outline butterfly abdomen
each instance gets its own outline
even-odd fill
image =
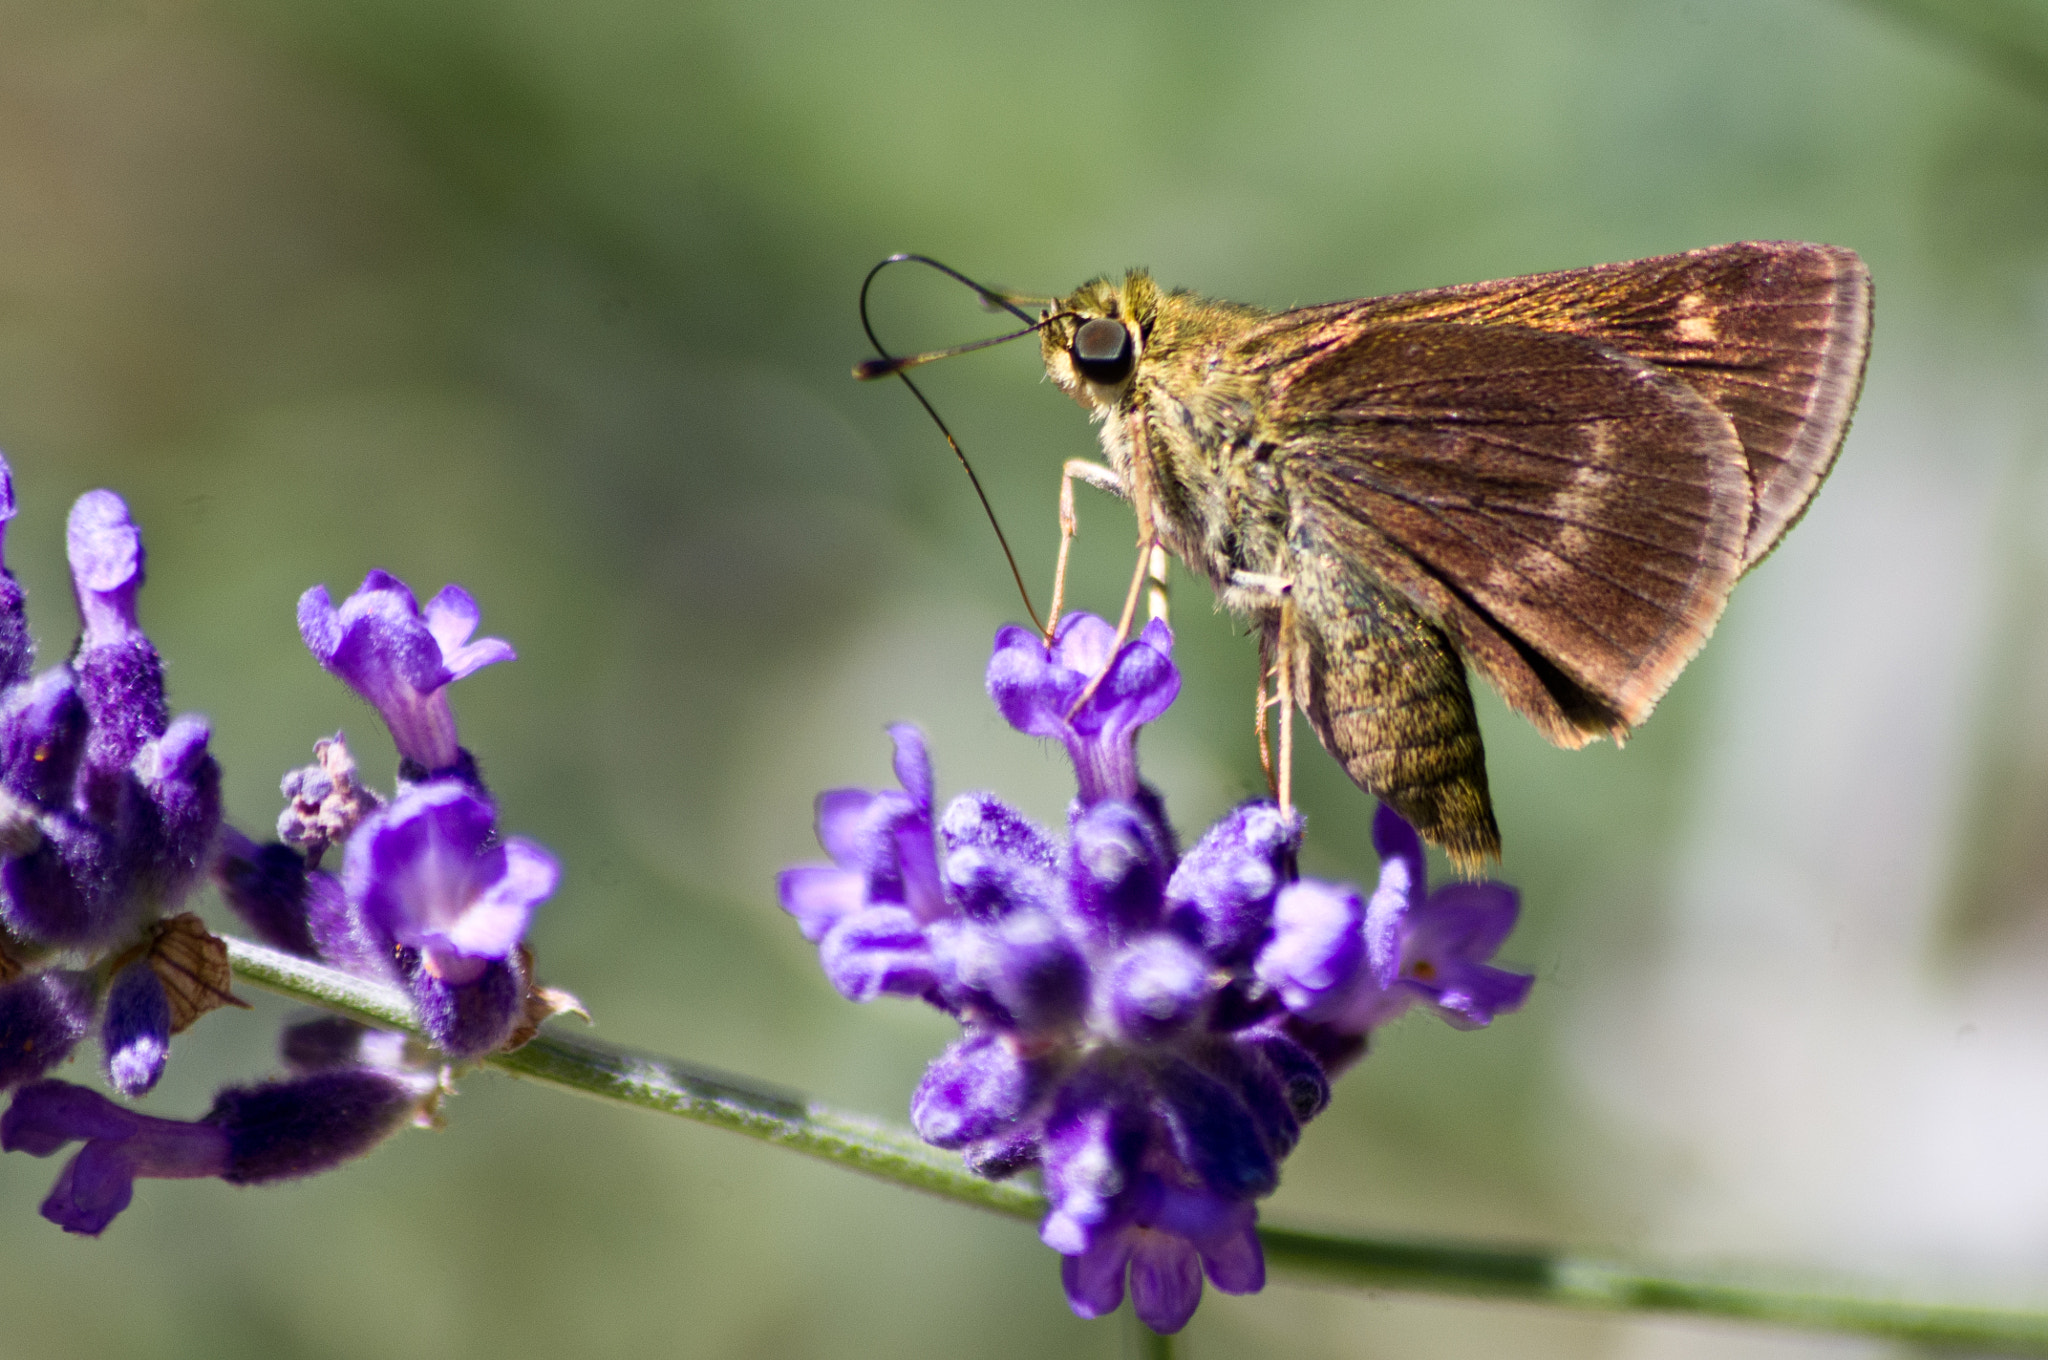
[[[1406,817],[1424,837],[1442,846],[1462,871],[1475,872],[1500,853],[1500,839],[1489,801],[1483,749],[1464,664],[1447,635],[1406,602],[1333,554],[1309,548],[1294,557],[1295,696],[1322,741],[1354,781]]]

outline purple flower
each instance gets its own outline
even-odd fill
[[[536,843],[519,838],[497,839],[492,807],[461,781],[452,779],[412,786],[358,827],[348,844],[341,880],[348,907],[372,933],[399,946],[399,968],[421,1009],[423,1023],[437,1044],[455,1056],[474,1056],[499,1046],[515,1026],[525,991],[525,975],[516,955],[535,907],[553,892],[560,872],[554,859]]]
[[[337,610],[324,584],[307,589],[299,601],[298,618],[302,638],[321,664],[377,709],[390,730],[402,758],[417,768],[419,780],[458,769],[464,765],[453,716],[444,692],[447,685],[493,663],[516,658],[511,645],[498,638],[471,639],[481,614],[474,600],[460,586],[447,585],[421,610],[408,587],[396,577],[374,569]]]
[[[941,888],[931,815],[932,775],[922,735],[905,724],[888,729],[896,748],[894,765],[901,790],[839,789],[821,794],[816,803],[816,833],[834,864],[794,867],[779,875],[778,896],[807,939],[819,943],[829,979],[849,999],[865,1001],[885,992],[925,997],[937,986],[924,927],[952,914]]]
[[[1062,1276],[1073,1310],[1087,1318],[1115,1310],[1128,1287],[1138,1316],[1157,1332],[1177,1331],[1195,1310],[1205,1279],[1228,1292],[1255,1292],[1264,1282],[1254,1202],[1277,1186],[1280,1163],[1329,1099],[1329,1071],[1363,1051],[1363,1031],[1421,1000],[1462,1024],[1518,1004],[1529,980],[1485,964],[1514,922],[1514,893],[1500,884],[1460,885],[1427,895],[1419,839],[1397,816],[1381,813],[1382,883],[1369,904],[1352,888],[1294,881],[1303,821],[1261,801],[1233,810],[1182,857],[1158,796],[1137,777],[1137,730],[1165,710],[1179,688],[1168,631],[1158,623],[1110,656],[1114,630],[1097,617],[1072,615],[1050,645],[1021,627],[998,633],[987,686],[1004,717],[1027,735],[1060,737],[1073,757],[1080,791],[1063,841],[988,793],[959,796],[934,820],[930,765],[920,735],[892,727],[900,791],[835,790],[818,799],[818,834],[833,863],[785,870],[779,893],[841,993],[863,1002],[883,993],[918,996],[958,1018],[963,1033],[928,1069],[911,1102],[912,1125],[929,1144],[960,1151],[972,1169],[995,1178],[1037,1166],[1049,1201],[1040,1237],[1066,1258]]]
[[[416,1116],[432,1084],[368,1068],[354,1067],[326,1071],[288,1081],[221,1091],[207,1116],[191,1122],[141,1116],[88,1089],[47,1079],[22,1088],[0,1121],[0,1149],[47,1157],[75,1140],[86,1144],[63,1169],[41,1210],[44,1217],[73,1233],[96,1236],[131,1202],[134,1179],[218,1177],[236,1185],[299,1177],[326,1170],[365,1152]]]
[[[85,754],[86,767],[103,779],[118,779],[146,743],[163,734],[169,722],[161,660],[136,620],[137,595],[144,579],[141,535],[118,494],[98,489],[81,496],[72,508],[67,527],[67,547],[82,628],[79,648],[71,663],[91,722]]]
[[[1134,1312],[1152,1331],[1169,1335],[1184,1326],[1199,1304],[1203,1275],[1227,1294],[1254,1294],[1264,1286],[1264,1260],[1255,1227],[1257,1213],[1251,1204],[1169,1185],[1149,1174],[1123,1196],[1115,1212],[1086,1236],[1085,1245],[1065,1256],[1062,1280],[1075,1313],[1089,1318],[1107,1315],[1121,1305],[1128,1276]]]
[[[1382,859],[1380,881],[1370,901],[1362,902],[1353,889],[1307,881],[1290,884],[1277,895],[1272,939],[1255,960],[1255,971],[1299,1020],[1341,1036],[1360,1036],[1394,1019],[1416,1003],[1426,1004],[1457,1028],[1483,1027],[1496,1015],[1521,1006],[1534,978],[1492,966],[1490,961],[1513,928],[1519,912],[1517,890],[1501,882],[1453,883],[1429,892],[1420,836],[1398,815],[1382,805],[1375,816],[1374,841]]]
[[[91,975],[80,972],[50,970],[20,977],[0,987],[0,1092],[33,1081],[66,1060],[75,1046],[89,1033],[97,1012],[98,999]]]
[[[1081,803],[1132,798],[1138,789],[1135,743],[1139,727],[1163,714],[1178,693],[1180,676],[1171,659],[1172,631],[1157,618],[1110,657],[1115,628],[1095,615],[1076,612],[1060,621],[1050,646],[1035,631],[1012,625],[999,631],[987,673],[987,689],[1006,721],[1026,735],[1063,740],[1075,765]]]
[[[102,1041],[109,1083],[124,1096],[135,1097],[149,1092],[160,1077],[168,1057],[172,1028],[170,1003],[161,980],[147,959],[139,959],[118,971],[109,987],[102,1027]]]
[[[147,1092],[161,1076],[172,1034],[227,998],[223,947],[192,917],[171,917],[209,858],[220,815],[219,770],[209,751],[209,725],[194,714],[170,720],[160,658],[136,619],[144,558],[141,536],[119,496],[93,490],[74,503],[67,526],[67,550],[81,624],[79,642],[68,661],[32,678],[19,585],[0,568],[0,952],[11,979],[0,991],[0,1090],[30,1082],[63,1060],[97,1026],[109,1081],[128,1094]],[[14,512],[11,477],[0,461],[0,527]],[[198,983],[175,998],[162,980],[169,970]]]
[[[1279,1008],[1256,994],[1246,963],[1267,934],[1270,909],[1299,841],[1300,822],[1258,805],[1238,810],[1183,863],[1158,797],[1139,782],[1134,749],[1139,726],[1162,713],[1179,686],[1163,624],[1109,656],[1113,631],[1098,618],[1073,615],[1050,646],[1020,628],[998,634],[988,685],[1005,717],[1028,734],[1063,738],[1082,785],[1064,842],[989,794],[962,795],[934,823],[929,759],[914,729],[894,727],[900,791],[835,790],[818,800],[818,832],[833,863],[786,870],[780,892],[837,988],[857,1000],[885,993],[920,996],[961,1019],[964,1035],[931,1065],[912,1102],[912,1122],[927,1142],[958,1150],[984,1175],[1041,1167],[1051,1205],[1041,1236],[1069,1258],[1065,1279],[1074,1308],[1086,1317],[1116,1305],[1128,1279],[1144,1318],[1162,1331],[1179,1328],[1198,1301],[1204,1270],[1223,1289],[1255,1290],[1261,1277],[1252,1203],[1276,1185],[1278,1163],[1320,1101],[1297,1114],[1290,1095],[1315,1059],[1265,1021]]]
[[[0,690],[0,785],[10,797],[0,809],[0,920],[23,940],[96,954],[129,944],[149,922],[176,907],[207,859],[220,816],[219,771],[209,752],[206,720],[190,714],[170,722],[158,655],[135,621],[136,595],[142,580],[142,542],[123,502],[110,491],[94,491],[80,498],[71,514],[67,539],[83,631],[71,662]]]

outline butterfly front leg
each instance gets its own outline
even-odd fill
[[[1079,528],[1072,490],[1077,479],[1126,501],[1130,498],[1122,480],[1112,467],[1083,459],[1069,459],[1063,466],[1059,497],[1059,523],[1061,535],[1049,614],[1045,625],[1046,637],[1050,641],[1062,613],[1066,578],[1071,545]]]

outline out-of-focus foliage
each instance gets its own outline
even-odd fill
[[[259,834],[276,816],[276,777],[342,724],[373,771],[389,744],[297,643],[295,596],[385,566],[426,592],[460,579],[522,658],[460,685],[454,702],[514,832],[549,844],[567,875],[533,931],[545,977],[580,993],[609,1037],[742,1070],[894,1118],[949,1026],[911,1006],[853,1008],[829,993],[770,889],[776,867],[810,855],[809,799],[822,786],[887,783],[887,720],[929,731],[942,794],[986,786],[1059,819],[1064,762],[1005,729],[978,691],[989,636],[1021,611],[965,481],[907,393],[852,383],[859,276],[890,250],[923,249],[989,281],[1048,292],[1135,262],[1198,290],[1278,306],[1621,259],[1748,237],[1798,237],[1855,246],[1878,280],[1876,352],[1848,452],[1805,524],[1739,592],[1718,637],[1629,749],[1558,754],[1488,699],[1496,797],[1526,917],[1506,956],[1541,973],[1531,1008],[1476,1036],[1403,1026],[1341,1085],[1267,1213],[1292,1222],[1806,1261],[1994,1289],[2048,1266],[2048,468],[2048,104],[1968,41],[1832,0],[1437,0],[1379,4],[841,5],[789,0],[15,0],[0,6],[0,432],[25,510],[7,538],[48,656],[70,642],[60,527],[70,497],[103,484],[127,495],[152,552],[142,616],[168,659],[176,706],[211,713],[235,823]],[[475,1077],[437,1135],[408,1135],[344,1172],[275,1190],[151,1182],[102,1242],[65,1238],[33,1213],[55,1166],[0,1158],[1,1356],[1116,1355],[1123,1334],[1067,1315],[1053,1259],[1026,1230],[708,1131]],[[1839,1355],[1842,1344],[1312,1292],[1277,1284],[1255,1299],[1210,1298],[1184,1342],[1190,1355]],[[1021,344],[930,369],[928,387],[976,460],[1039,591],[1050,578],[1057,465],[1094,442]],[[1185,582],[1174,615],[1188,684],[1144,754],[1184,829],[1257,789],[1250,645]],[[211,1017],[186,1038],[149,1110],[189,1118],[219,1082],[268,1070],[279,1007]],[[1369,803],[1316,753],[1302,771],[1311,873],[1369,879]],[[967,339],[996,325],[958,288],[904,271],[879,289],[877,323],[903,349]],[[1078,603],[1113,609],[1130,559],[1127,513],[1084,500]]]

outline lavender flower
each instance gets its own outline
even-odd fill
[[[481,616],[477,604],[459,585],[447,585],[421,610],[409,588],[398,578],[374,569],[337,610],[324,584],[307,589],[299,602],[298,617],[302,639],[322,664],[380,712],[410,770],[408,777],[420,780],[465,768],[455,723],[444,692],[447,685],[495,662],[516,658],[511,645],[498,638],[470,639]]]
[[[1134,797],[1139,787],[1135,750],[1137,730],[1163,713],[1178,693],[1179,675],[1171,660],[1172,634],[1163,620],[1151,620],[1136,640],[1109,655],[1116,630],[1096,615],[1075,612],[1061,621],[1049,646],[1037,632],[1014,625],[999,631],[986,678],[990,695],[1007,721],[1027,735],[1062,739],[1074,761],[1082,803]]]
[[[1498,1014],[1520,1007],[1534,978],[1492,966],[1491,959],[1512,930],[1519,911],[1516,889],[1499,882],[1455,883],[1429,891],[1422,845],[1415,830],[1385,806],[1375,816],[1374,841],[1382,860],[1380,881],[1369,903],[1347,887],[1300,881],[1282,890],[1275,904],[1273,938],[1256,960],[1255,971],[1302,1023],[1295,1031],[1318,1046],[1378,1029],[1416,1004],[1425,1004],[1458,1029],[1484,1027]]]
[[[516,954],[534,907],[552,893],[558,877],[556,862],[536,844],[519,838],[496,840],[491,807],[459,781],[446,780],[410,788],[359,827],[349,842],[342,880],[346,901],[376,937],[392,940],[402,980],[412,988],[430,1037],[452,1056],[476,1056],[498,1047],[517,1024],[527,981]]]
[[[21,1089],[0,1122],[0,1149],[47,1157],[75,1140],[86,1144],[65,1166],[41,1208],[41,1215],[70,1232],[96,1237],[131,1202],[134,1179],[218,1177],[232,1184],[249,1184],[315,1174],[361,1154],[420,1114],[433,1084],[367,1067],[330,1070],[281,1082],[223,1089],[206,1117],[190,1122],[145,1116],[126,1109],[91,1090],[51,1079]]]
[[[0,566],[0,1090],[19,1088],[0,1126],[0,1148],[43,1156],[82,1140],[42,1209],[68,1231],[97,1235],[129,1203],[136,1177],[213,1177],[244,1184],[315,1173],[361,1153],[430,1106],[445,1076],[444,1054],[470,1058],[513,1042],[574,998],[530,987],[523,930],[558,878],[554,859],[528,841],[501,838],[473,759],[457,745],[445,685],[512,651],[495,638],[471,642],[477,608],[459,587],[449,586],[421,614],[402,584],[378,572],[337,612],[317,587],[301,600],[301,627],[319,657],[380,707],[400,744],[402,793],[388,804],[360,785],[340,735],[316,744],[317,767],[288,776],[285,832],[311,854],[221,831],[219,780],[204,719],[168,714],[161,661],[136,618],[144,562],[141,538],[119,498],[103,490],[81,498],[70,516],[68,544],[83,631],[71,662],[31,679],[19,590]],[[166,915],[209,865],[232,906],[271,944],[409,987],[438,1052],[333,1016],[289,1027],[283,1045],[290,1079],[220,1091],[210,1114],[193,1122],[144,1117],[89,1090],[44,1078],[98,1024],[109,1083],[129,1097],[149,1092],[164,1071],[171,1036],[213,1005],[232,1003],[225,948],[193,915]],[[344,874],[320,871],[320,854],[345,842]],[[11,484],[0,462],[0,527],[13,512]]]
[[[147,1091],[162,1072],[171,1037],[215,1005],[228,1004],[224,947],[191,916],[172,915],[209,858],[220,815],[219,770],[209,752],[209,725],[195,714],[170,719],[160,658],[136,618],[144,563],[141,537],[120,497],[106,490],[80,496],[68,519],[67,546],[82,633],[69,661],[32,678],[22,593],[0,567],[0,980],[0,1091],[34,1079],[63,1060],[98,1025],[109,1078],[126,1093]],[[14,513],[11,476],[0,461],[0,525]]]
[[[1303,822],[1262,801],[1235,809],[1183,857],[1158,796],[1138,779],[1137,730],[1166,709],[1179,689],[1169,630],[1157,621],[1111,656],[1112,628],[1094,616],[1074,615],[1047,642],[1018,627],[997,634],[987,686],[1002,715],[1027,735],[1060,737],[1073,759],[1080,788],[1062,841],[989,794],[962,795],[934,819],[930,761],[915,729],[892,727],[900,791],[834,790],[818,799],[818,834],[833,863],[785,870],[778,890],[838,990],[856,1001],[887,993],[921,997],[960,1019],[962,1036],[932,1063],[912,1100],[912,1123],[930,1144],[959,1150],[985,1176],[1039,1168],[1050,1204],[1040,1237],[1066,1258],[1062,1275],[1072,1308],[1091,1318],[1117,1308],[1128,1286],[1138,1317],[1162,1333],[1185,1325],[1207,1281],[1226,1292],[1255,1292],[1264,1282],[1254,1203],[1277,1185],[1279,1164],[1329,1097],[1328,1063],[1357,1056],[1365,1029],[1422,1000],[1463,1023],[1518,1005],[1528,981],[1484,964],[1514,922],[1512,889],[1467,884],[1426,896],[1418,839],[1394,814],[1382,811],[1383,884],[1372,911],[1350,890],[1292,881]]]
[[[278,824],[283,840],[306,847],[306,859],[287,845],[259,846],[236,834],[215,870],[230,904],[266,939],[357,974],[406,986],[429,1036],[449,1057],[474,1058],[503,1046],[529,1018],[530,980],[522,940],[534,908],[552,893],[559,874],[556,862],[537,844],[497,833],[494,809],[470,755],[458,746],[445,686],[484,665],[514,656],[511,647],[497,638],[470,642],[479,610],[460,586],[446,586],[422,614],[401,581],[375,571],[337,611],[317,585],[302,596],[298,612],[302,634],[318,660],[381,709],[402,754],[400,792],[388,804],[357,781],[356,768],[340,733],[315,743],[316,765],[290,773],[282,786],[289,803]],[[317,867],[328,846],[347,845],[339,877]]]

